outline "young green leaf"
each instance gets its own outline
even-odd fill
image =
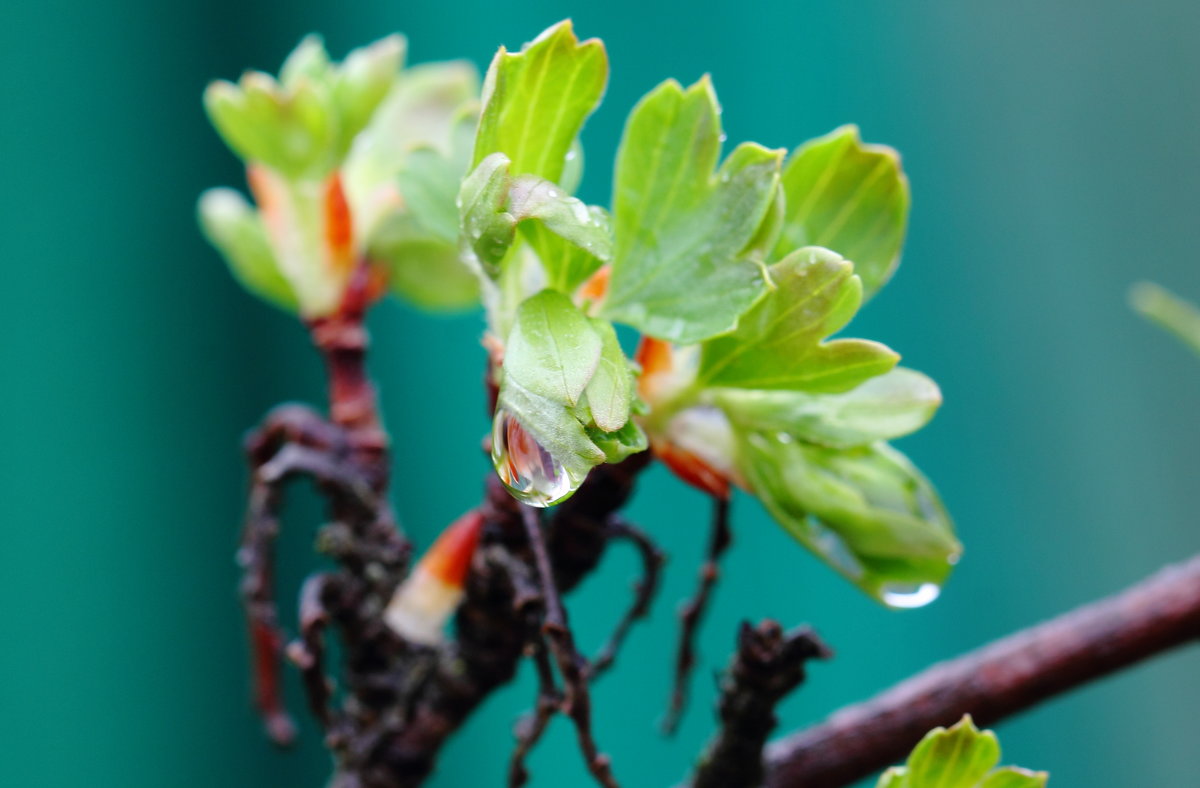
[[[861,303],[861,284],[850,262],[825,249],[809,248],[796,251],[768,269],[773,288],[741,318],[735,332],[711,340],[703,346],[698,380],[701,385],[761,389],[785,389],[815,392],[843,392],[894,367],[899,356],[877,342],[853,339],[822,340],[840,329],[853,317]]]
[[[566,406],[557,401],[530,391],[506,375],[499,392],[497,419],[506,412],[517,419],[523,428],[551,458],[565,476],[566,490],[568,494],[581,485],[591,468],[606,461],[607,453],[593,442],[584,426]],[[497,458],[494,446],[493,459]]]
[[[714,174],[720,151],[719,108],[708,77],[685,90],[675,80],[668,80],[642,99],[630,115],[618,154],[614,192],[614,249],[611,285],[605,308],[606,315],[631,325],[652,336],[688,345],[734,328],[739,316],[760,296],[763,286],[761,269],[746,251],[761,226],[775,195],[782,153],[749,143],[739,146]]]
[[[826,449],[800,442],[785,434],[739,432],[737,467],[750,488],[770,513],[790,534],[866,592],[893,607],[913,607],[932,601],[960,555],[961,548],[954,536],[952,525],[933,487],[900,453],[883,444],[847,450]]]
[[[1135,310],[1149,320],[1173,335],[1195,352],[1200,354],[1200,311],[1192,304],[1178,297],[1159,285],[1148,282],[1143,282],[1136,285],[1130,293],[1131,302]]]
[[[457,244],[424,227],[411,215],[396,213],[386,217],[373,233],[368,251],[371,260],[384,266],[388,273],[388,283],[393,291],[420,308],[440,311],[469,309],[479,303],[479,280],[475,273],[461,261]]]
[[[1044,788],[1048,775],[1043,772],[1034,772],[1014,767],[993,770],[1000,757],[1000,746],[992,731],[980,732],[974,725],[970,715],[965,715],[960,722],[948,729],[939,727],[928,733],[911,753],[905,766],[891,768],[882,775],[875,788]]]
[[[290,285],[280,272],[260,217],[241,194],[231,189],[215,188],[204,193],[199,203],[200,224],[207,238],[223,255],[235,277],[250,291],[288,311],[295,312],[298,308],[296,296]]]
[[[607,56],[601,41],[593,39],[579,43],[569,19],[549,28],[518,53],[509,53],[502,47],[491,63],[483,89],[483,109],[475,145],[474,162],[476,166],[493,153],[504,153],[511,161],[513,174],[531,174],[555,183],[561,183],[567,157],[586,119],[598,104],[605,90],[608,70]]]
[[[516,240],[516,227],[523,222],[536,222],[546,232],[577,248],[596,263],[584,263],[560,251],[546,255],[542,260],[550,284],[567,292],[562,286],[579,280],[582,271],[592,270],[611,256],[608,218],[601,209],[589,207],[548,180],[530,175],[510,176],[510,163],[503,153],[489,155],[464,181],[459,197],[463,238],[485,274],[494,279],[500,275],[503,262]],[[549,240],[535,234],[539,249],[555,251]]]
[[[905,234],[910,199],[908,181],[901,168],[899,155],[890,147],[862,144],[857,126],[844,126],[824,137],[813,140],[797,149],[784,168],[782,182],[786,195],[786,216],[774,256],[780,258],[803,246],[824,246],[855,262],[857,272],[863,282],[864,297],[869,298],[889,279],[898,264]]]
[[[979,732],[969,717],[965,718],[949,729],[936,729],[927,735],[912,752],[907,762],[908,782],[913,786],[938,786],[944,788],[974,788],[996,765],[1000,758],[1000,747],[995,734],[990,731]]]
[[[616,432],[628,423],[633,400],[635,380],[611,322],[592,318],[590,322],[595,334],[603,341],[598,365],[585,390],[587,403],[591,416],[597,427],[606,432]]]
[[[568,407],[576,405],[600,363],[604,342],[591,323],[565,295],[552,290],[545,290],[523,302],[517,310],[515,321],[506,343],[503,368],[506,383],[510,380],[533,394]]]
[[[897,368],[868,380],[847,392],[835,394],[812,394],[799,391],[771,391],[736,389],[719,389],[712,392],[713,401],[724,410],[732,422],[744,429],[787,433],[800,440],[834,448],[849,448],[900,437],[919,430],[932,418],[942,401],[940,390],[934,381],[919,372],[904,368]]]

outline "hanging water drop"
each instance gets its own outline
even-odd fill
[[[499,478],[515,499],[532,506],[542,508],[550,506],[568,497],[576,487],[561,463],[542,447],[511,413],[503,409],[498,409],[494,420],[492,440],[492,460]]]
[[[891,607],[908,609],[924,607],[937,599],[940,593],[940,588],[936,583],[892,583],[884,584],[880,589],[880,597],[884,603]]]

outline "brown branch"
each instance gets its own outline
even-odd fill
[[[289,659],[299,668],[311,712],[325,730],[331,729],[335,712],[330,707],[332,684],[324,670],[324,632],[330,621],[333,598],[338,590],[338,576],[331,573],[321,573],[310,576],[301,587],[299,607],[300,637],[289,644],[287,651]]]
[[[563,680],[563,711],[574,721],[578,742],[589,771],[600,785],[610,788],[620,788],[611,771],[609,758],[600,752],[592,732],[590,693],[584,662],[576,648],[572,631],[555,582],[553,567],[542,534],[539,511],[527,506],[521,506],[522,519],[540,581],[545,612],[543,631]]]
[[[531,646],[533,651],[532,656],[538,678],[538,690],[534,710],[518,720],[516,735],[517,743],[510,760],[508,783],[509,788],[519,788],[528,781],[529,775],[525,760],[547,728],[554,714],[560,710],[564,699],[555,682],[544,638],[539,636]]]
[[[645,532],[615,516],[609,523],[610,538],[626,539],[637,549],[642,561],[643,573],[635,588],[634,600],[604,645],[590,663],[589,676],[592,681],[611,667],[632,625],[649,614],[650,606],[657,592],[665,555]]]
[[[1170,567],[1118,595],[1091,604],[953,660],[938,664],[864,703],[844,709],[816,727],[791,735],[768,749],[767,788],[832,788],[849,784],[902,759],[927,731],[940,725],[951,725],[968,712],[980,726],[987,726],[1076,687],[1200,637],[1200,555],[1184,564]]]
[[[805,627],[785,634],[776,622],[768,620],[755,627],[744,621],[739,630],[737,651],[723,679],[719,711],[722,727],[698,767],[692,785],[696,788],[754,788],[761,784],[763,773],[763,749],[768,736],[778,723],[774,711],[777,704],[805,679],[805,662],[812,658],[826,659],[833,655],[817,636]]]
[[[729,498],[714,497],[714,509],[709,546],[706,559],[700,570],[700,584],[696,593],[680,610],[681,625],[671,699],[661,727],[667,734],[674,733],[680,722],[688,700],[688,681],[696,662],[695,643],[698,628],[706,610],[712,592],[719,577],[719,559],[732,543],[732,533],[729,526]]]

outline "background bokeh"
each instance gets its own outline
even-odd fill
[[[794,546],[748,498],[736,501],[737,542],[707,626],[692,713],[675,741],[663,741],[654,727],[665,697],[675,601],[691,589],[707,516],[701,498],[655,470],[636,499],[632,513],[671,550],[665,593],[597,693],[597,732],[629,788],[672,785],[712,729],[713,671],[726,660],[739,616],[813,622],[838,651],[782,709],[786,729],[814,720],[931,662],[1121,587],[1200,548],[1195,509],[1200,453],[1200,363],[1126,309],[1127,284],[1144,277],[1200,297],[1200,148],[1193,142],[1200,127],[1200,6],[1190,0],[855,3],[559,3],[17,0],[6,4],[0,35],[0,500],[0,784],[44,788],[321,787],[329,765],[310,726],[295,753],[272,752],[248,708],[244,648],[232,556],[245,488],[238,438],[272,403],[289,398],[322,401],[320,368],[297,325],[241,292],[194,228],[193,201],[204,186],[242,183],[238,167],[204,120],[199,97],[206,80],[251,66],[273,70],[305,32],[323,31],[334,55],[395,30],[408,33],[413,61],[468,56],[483,66],[499,43],[515,47],[564,15],[608,44],[614,70],[605,105],[586,130],[588,199],[606,201],[612,154],[627,108],[662,78],[714,74],[729,138],[789,147],[848,121],[901,150],[915,190],[910,239],[899,276],[856,322],[854,332],[886,341],[943,385],[947,405],[928,430],[900,443],[941,487],[968,551],[938,604],[903,614],[880,609]],[[477,499],[484,466],[478,315],[435,321],[391,302],[374,317],[375,370],[399,454],[394,493],[403,523],[421,543]],[[1195,786],[1200,651],[1192,648],[1061,699],[1001,727],[1007,759],[1054,772],[1053,786]],[[432,786],[499,786],[514,717],[532,698],[529,676],[495,696],[452,743]],[[584,643],[597,643],[623,604],[636,561],[618,549],[570,605]],[[567,725],[560,722],[532,760],[536,786],[588,786]],[[284,598],[311,565],[311,500],[301,492],[284,542]]]

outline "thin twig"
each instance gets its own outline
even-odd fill
[[[618,517],[613,516],[608,523],[610,537],[628,540],[637,550],[641,558],[643,571],[641,579],[636,583],[633,602],[619,622],[608,640],[590,663],[589,678],[592,682],[612,665],[630,629],[635,622],[647,616],[659,585],[662,565],[665,561],[665,555],[644,531]]]
[[[732,543],[732,533],[729,527],[729,499],[716,497],[714,501],[714,507],[709,546],[706,559],[700,570],[700,584],[696,593],[680,610],[681,627],[670,704],[661,726],[664,732],[670,734],[676,732],[687,703],[689,677],[696,663],[695,640],[698,628],[706,610],[713,589],[719,577],[719,559]]]
[[[607,788],[620,788],[611,772],[610,758],[599,752],[592,732],[590,701],[587,677],[582,658],[577,651],[564,608],[556,586],[552,567],[541,530],[540,518],[536,510],[526,506],[521,506],[522,520],[542,586],[545,615],[543,629],[563,680],[564,690],[563,708],[575,724],[579,745],[589,770],[598,783]]]
[[[768,748],[767,788],[833,788],[850,784],[901,759],[929,729],[950,724],[969,712],[980,726],[989,725],[1083,684],[1200,637],[1200,555],[1183,564],[1168,568],[1126,591],[1002,639],[976,651],[932,667],[868,701],[836,713],[824,723],[781,740]]]
[[[555,682],[544,638],[539,635],[531,644],[532,656],[538,678],[538,690],[534,710],[523,716],[518,722],[516,728],[517,743],[510,760],[508,783],[509,788],[519,788],[528,781],[529,774],[525,764],[526,759],[547,728],[552,717],[562,707],[563,697]]]

